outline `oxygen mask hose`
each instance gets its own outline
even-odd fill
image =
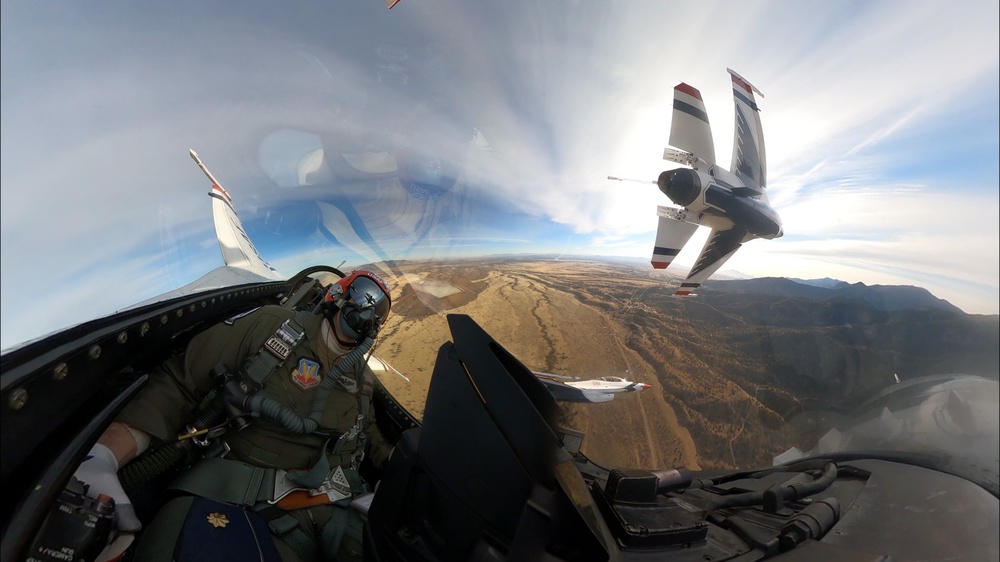
[[[118,474],[121,484],[127,493],[134,491],[174,467],[182,460],[188,457],[193,446],[190,440],[180,441],[164,442],[121,468]]]
[[[311,433],[318,428],[326,409],[329,395],[336,384],[349,370],[354,369],[359,361],[363,361],[365,355],[375,342],[371,336],[365,338],[362,342],[332,369],[328,371],[320,385],[313,402],[312,408],[308,416],[304,418],[299,417],[295,412],[272,399],[265,396],[263,392],[258,392],[248,399],[246,406],[252,415],[276,422],[292,433],[303,434]]]

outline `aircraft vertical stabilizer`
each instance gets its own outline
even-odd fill
[[[763,94],[733,70],[727,69],[732,78],[735,107],[735,130],[731,172],[739,177],[748,186],[766,187],[766,163],[764,139],[759,112],[754,96],[755,92],[763,97]]]
[[[674,100],[669,144],[691,153],[696,157],[704,161],[710,167],[716,162],[713,138],[705,106],[699,90],[685,83],[679,83],[674,90]]]

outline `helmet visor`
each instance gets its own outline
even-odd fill
[[[349,290],[349,295],[352,301],[361,309],[373,308],[376,316],[375,322],[380,325],[388,315],[390,306],[390,301],[388,297],[378,284],[370,278],[363,276],[359,276],[352,283]]]

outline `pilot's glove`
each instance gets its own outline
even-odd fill
[[[129,533],[134,533],[140,530],[142,526],[136,515],[131,501],[125,492],[117,475],[118,467],[118,462],[112,451],[106,446],[99,443],[94,445],[90,452],[78,468],[75,475],[79,480],[88,485],[87,495],[94,498],[100,494],[104,494],[114,499],[118,516],[117,525],[120,530]]]

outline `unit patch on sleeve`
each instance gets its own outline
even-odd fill
[[[308,389],[317,386],[321,381],[321,376],[319,373],[319,364],[306,358],[301,358],[296,369],[291,376],[293,382],[303,389]]]

